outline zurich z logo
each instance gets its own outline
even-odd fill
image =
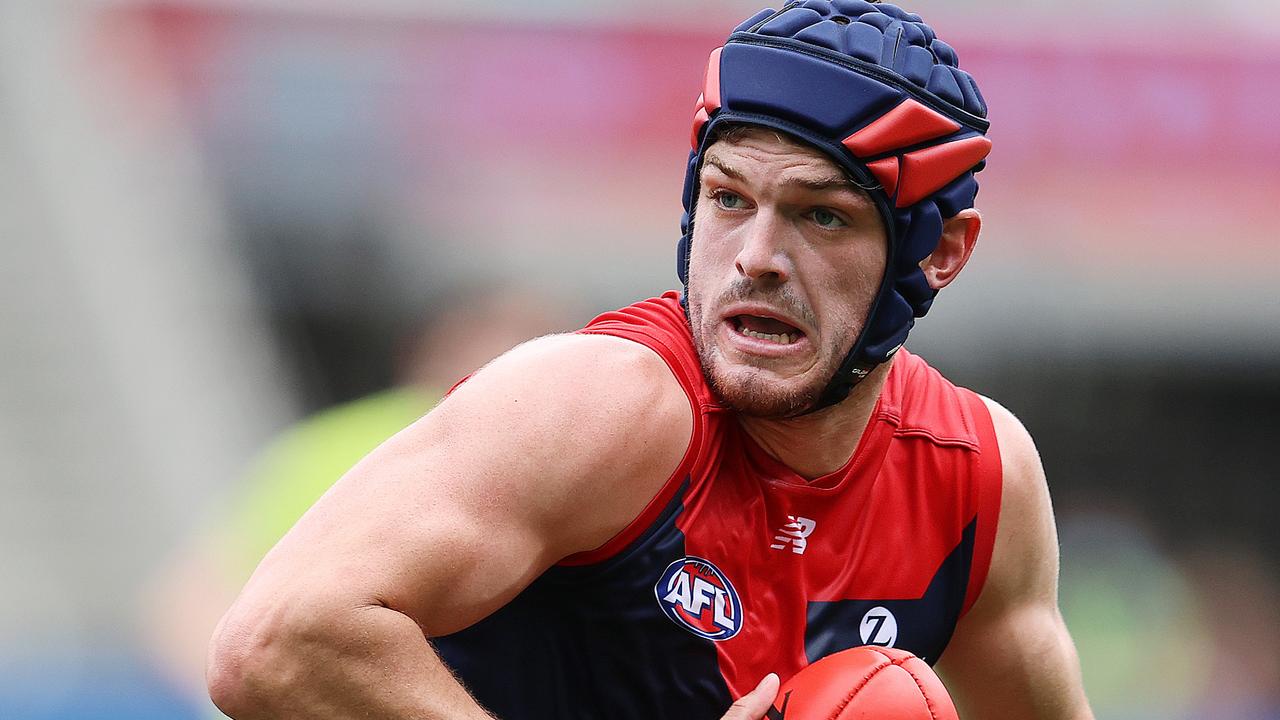
[[[710,562],[701,558],[690,556],[670,563],[655,586],[655,594],[665,614],[675,623],[701,637],[717,641],[727,640],[738,633],[742,625],[742,606],[737,592],[724,574]]]

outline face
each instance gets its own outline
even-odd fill
[[[882,278],[887,255],[887,237],[878,210],[868,195],[849,181],[839,167],[821,152],[783,138],[771,131],[753,128],[738,136],[715,143],[705,152],[690,255],[688,306],[693,337],[706,377],[719,397],[741,413],[761,417],[787,417],[813,406],[863,326]]]

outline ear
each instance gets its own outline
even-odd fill
[[[920,262],[920,266],[931,288],[936,290],[947,286],[966,264],[974,249],[981,229],[981,215],[976,209],[970,208],[961,211],[954,216],[945,220],[942,233],[938,244],[934,251]]]

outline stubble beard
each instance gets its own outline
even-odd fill
[[[690,291],[688,298],[688,322],[703,374],[711,390],[723,404],[742,415],[768,419],[783,419],[797,416],[817,406],[827,384],[834,375],[844,355],[838,346],[825,347],[820,350],[822,357],[810,373],[814,379],[799,385],[770,379],[765,369],[739,364],[730,369],[716,342],[719,321],[718,317],[708,324],[704,316],[701,298]],[[723,307],[726,302],[752,297],[761,298],[759,293],[730,288],[717,305]]]

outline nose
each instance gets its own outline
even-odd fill
[[[752,218],[742,229],[742,244],[735,259],[736,268],[741,275],[752,280],[778,284],[786,282],[790,276],[790,260],[785,250],[785,224],[776,212],[762,208],[754,214]]]

